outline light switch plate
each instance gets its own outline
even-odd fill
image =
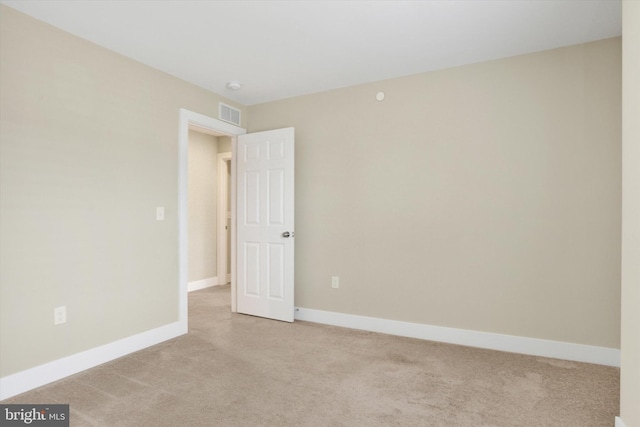
[[[54,308],[54,325],[58,325],[66,323],[67,319],[66,312],[66,306],[62,306]]]

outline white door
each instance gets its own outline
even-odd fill
[[[294,128],[287,128],[238,136],[237,158],[237,312],[284,321],[293,322],[294,312]]]

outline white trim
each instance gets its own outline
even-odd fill
[[[231,152],[217,154],[217,247],[217,272],[220,279],[220,284],[226,284],[227,270],[227,232],[226,228],[227,222],[227,213],[228,209],[227,204],[228,196],[228,181],[227,176],[230,168]]]
[[[616,416],[615,419],[615,427],[626,427],[626,425],[622,420],[621,418]]]
[[[237,293],[235,272],[237,271],[236,262],[236,243],[237,237],[236,233],[237,227],[237,216],[236,212],[237,198],[237,145],[237,136],[232,137],[231,178],[231,257],[231,261],[230,266],[231,270],[229,279],[231,295],[231,311],[235,313],[237,310]]]
[[[295,319],[299,320],[401,336],[448,343],[516,353],[620,367],[620,350],[618,349],[508,335],[398,321],[304,308],[295,308]]]
[[[212,277],[196,281],[192,281],[188,283],[188,292],[190,292],[207,288],[215,286],[220,285],[218,278],[218,276],[214,276],[216,277]]]
[[[180,119],[185,119],[187,127],[197,128],[197,130],[216,135],[233,136],[243,135],[247,133],[246,129],[237,126],[205,115],[181,108],[179,111]]]
[[[179,295],[179,322],[188,328],[188,206],[188,133],[190,128],[216,135],[226,135],[232,137],[232,156],[235,152],[236,136],[245,134],[246,130],[237,126],[191,111],[180,108],[179,113],[178,163],[178,264],[179,283],[178,287]],[[235,285],[232,274],[231,292],[232,296],[232,311],[234,310],[235,292]],[[236,223],[232,220],[232,252],[235,248],[235,237],[233,232]],[[232,214],[235,214],[234,206],[235,194],[232,187]],[[232,186],[235,182],[234,173],[235,169],[232,163]],[[232,254],[232,272],[235,267],[233,252]]]
[[[176,322],[138,334],[50,362],[33,368],[0,378],[0,401],[77,373],[162,342],[187,333],[185,326],[182,322]]]

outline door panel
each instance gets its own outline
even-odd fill
[[[268,173],[269,205],[269,214],[268,221],[270,225],[284,225],[284,199],[285,195],[284,182],[285,171],[281,169],[271,170]]]
[[[249,171],[245,173],[244,199],[245,203],[244,215],[245,219],[245,224],[250,225],[260,225],[260,175],[258,171]]]
[[[292,322],[294,311],[294,128],[289,128],[238,136],[237,192],[237,210],[238,214],[237,231],[238,252],[237,261],[237,311],[242,313]]]
[[[245,252],[244,250],[245,264],[244,269],[246,281],[246,295],[258,297],[260,296],[260,280],[259,276],[260,272],[260,246],[259,242],[245,242],[244,244]]]
[[[267,277],[268,281],[269,298],[282,301],[284,298],[284,277],[283,273],[284,269],[284,259],[285,249],[284,244],[277,244],[271,243],[267,245],[268,251],[267,257],[268,259],[268,269],[269,269]]]

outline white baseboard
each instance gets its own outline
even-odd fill
[[[620,417],[615,417],[615,427],[626,427],[626,425],[622,420]]]
[[[218,277],[216,276],[217,277],[212,277],[205,279],[194,281],[188,283],[188,292],[204,289],[210,287],[219,285],[218,281]]]
[[[618,349],[555,341],[452,328],[405,322],[303,308],[296,307],[295,319],[380,333],[489,349],[531,355],[591,363],[616,367],[620,367],[620,350]]]
[[[186,322],[176,322],[171,324],[148,331],[88,350],[66,357],[20,372],[0,378],[0,401],[63,378],[151,346],[187,333],[188,328]]]

